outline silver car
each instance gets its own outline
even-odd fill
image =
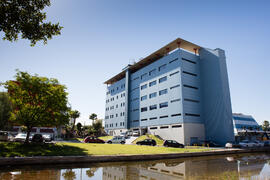
[[[24,133],[20,133],[16,135],[14,139],[14,141],[19,142],[24,142],[26,140],[26,136],[28,136]]]
[[[120,144],[118,143],[125,144],[126,140],[125,142],[125,137],[123,136],[116,136],[111,139],[106,142],[109,144],[116,143]]]

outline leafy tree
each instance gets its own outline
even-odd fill
[[[62,176],[63,176],[65,180],[72,180],[76,179],[76,175],[74,171],[71,170],[73,169],[67,169],[69,170],[65,170],[67,171],[63,173]]]
[[[96,120],[95,123],[92,124],[94,131],[95,136],[100,136],[102,133],[103,129],[102,124],[102,120]]]
[[[262,127],[263,131],[267,131],[269,128],[269,121],[265,120],[263,123]]]
[[[67,124],[69,119],[69,115],[68,112],[70,108],[67,105],[67,96],[66,87],[60,84],[57,79],[49,79],[45,77],[40,77],[37,75],[32,76],[26,72],[21,72],[17,70],[15,77],[16,80],[11,80],[4,83],[5,88],[7,88],[8,92],[13,108],[11,115],[10,120],[20,125],[24,125],[27,129],[27,137],[25,142],[28,143],[31,130],[33,127],[44,126],[55,126]]]
[[[4,40],[13,41],[18,40],[18,35],[21,34],[21,38],[30,40],[31,46],[35,45],[37,41],[43,41],[45,45],[48,39],[51,39],[55,35],[60,35],[60,30],[63,28],[58,24],[60,23],[54,24],[50,22],[44,22],[46,19],[46,13],[42,11],[47,7],[51,5],[50,0],[0,0],[0,31],[3,31],[5,33]]]
[[[11,102],[10,102],[7,92],[0,92],[0,130],[6,130],[8,127],[8,122],[10,115],[10,114],[12,110]]]
[[[95,121],[96,119],[97,121],[97,115],[94,113],[92,113],[89,117],[89,119],[93,120],[92,121],[92,125]]]

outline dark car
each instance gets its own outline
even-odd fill
[[[204,141],[203,143],[202,141],[202,146],[209,147],[220,147],[222,146],[212,141]]]
[[[89,136],[85,138],[84,141],[86,143],[105,143],[105,141],[103,141],[103,140],[96,137],[93,137]]]
[[[184,148],[184,145],[180,143],[176,142],[178,141],[172,140],[166,140],[163,145],[163,146],[167,147],[171,147]]]
[[[156,141],[152,139],[147,139],[140,141],[136,142],[137,145],[144,145],[155,146],[156,145]]]
[[[34,143],[43,143],[44,141],[44,139],[42,135],[40,134],[34,134],[31,141]]]

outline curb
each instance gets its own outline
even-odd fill
[[[171,159],[187,157],[213,156],[220,155],[238,154],[247,153],[270,152],[270,148],[264,148],[260,149],[228,149],[212,151],[199,152],[181,153],[159,154],[136,155],[110,155],[80,156],[45,156],[23,157],[12,157],[0,158],[0,166],[27,165],[33,165],[64,164],[87,163],[113,162],[134,161],[156,160],[167,159]]]

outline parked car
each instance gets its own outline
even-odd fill
[[[228,142],[225,144],[225,148],[239,148],[242,147],[238,144],[234,142]]]
[[[6,131],[0,131],[0,141],[8,141],[9,139],[9,133]]]
[[[166,140],[163,145],[163,146],[167,147],[171,147],[184,148],[184,145],[180,143],[176,142],[178,141],[172,140]]]
[[[34,143],[43,143],[45,141],[42,135],[43,134],[34,134],[32,137],[31,141]]]
[[[242,148],[255,147],[255,143],[253,143],[247,140],[244,140],[239,143],[239,144]]]
[[[26,136],[28,136],[24,133],[20,133],[16,135],[14,139],[14,141],[19,142],[24,142],[26,140]]]
[[[155,146],[156,145],[156,141],[152,139],[144,139],[144,140],[136,142],[137,145],[146,145]]]
[[[132,134],[132,136],[139,136],[140,135],[139,131],[134,131]]]
[[[125,142],[125,137],[123,136],[116,136],[106,142],[109,144],[116,143],[118,143],[125,144],[126,140]]]
[[[43,135],[42,135],[46,143],[47,142],[51,142],[52,140],[52,139],[51,135],[47,134]]]
[[[263,147],[264,145],[264,143],[260,141],[256,140],[252,142],[255,144],[255,147]]]
[[[203,141],[201,142],[202,146],[209,147],[220,147],[222,146],[212,141]]]
[[[87,136],[84,140],[84,143],[105,143],[105,141],[96,137],[91,136]]]

